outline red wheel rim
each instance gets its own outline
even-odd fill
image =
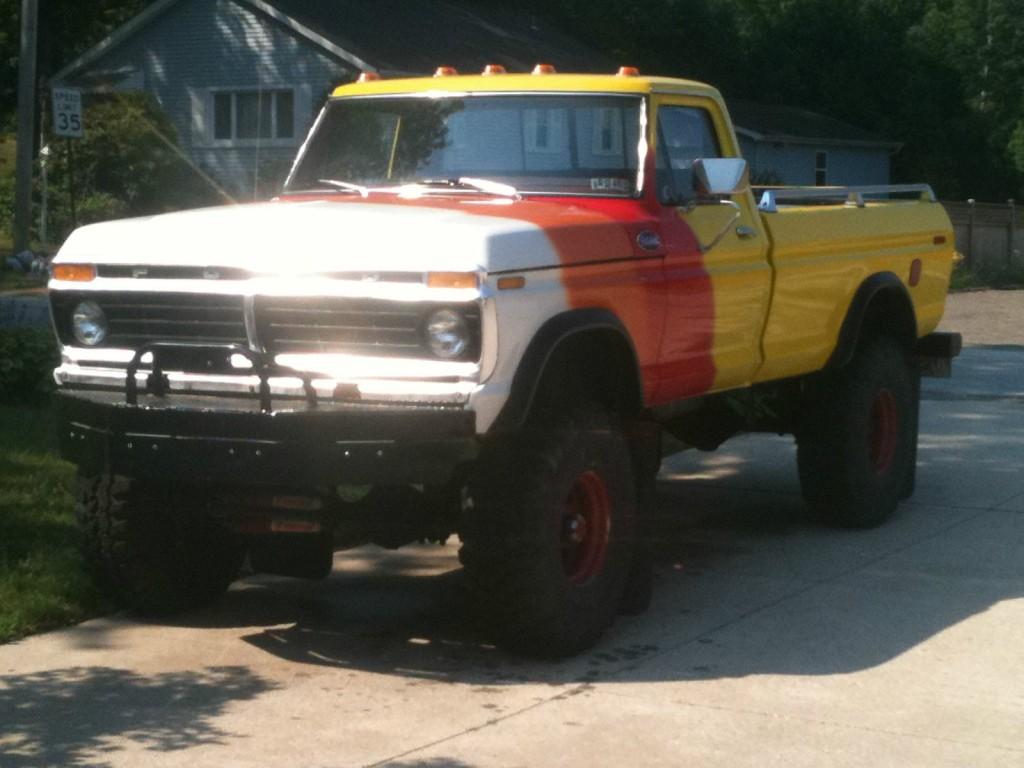
[[[897,448],[899,429],[899,416],[895,396],[889,389],[881,389],[872,402],[869,443],[870,461],[877,474],[882,474],[888,471],[892,466]]]
[[[611,522],[611,512],[609,496],[603,479],[595,471],[586,471],[578,477],[571,488],[564,505],[561,522],[561,551],[563,571],[570,582],[577,585],[587,583],[602,571],[607,553]]]

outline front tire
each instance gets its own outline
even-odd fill
[[[460,558],[465,568],[472,605],[496,641],[507,648],[537,656],[558,657],[574,654],[592,645],[613,620],[619,608],[630,571],[635,536],[636,496],[629,446],[616,417],[597,405],[585,405],[517,434],[494,439],[481,453],[470,488],[471,504],[465,513]]]
[[[208,512],[201,497],[192,497],[161,487],[141,485],[121,476],[105,475],[82,480],[75,513],[83,530],[85,554],[102,588],[123,605],[143,614],[163,614],[207,604],[222,594],[238,574],[245,550],[231,533]]]
[[[803,495],[812,512],[825,522],[847,527],[864,528],[878,526],[892,515],[901,499],[912,489],[916,459],[918,392],[914,373],[904,349],[891,337],[880,336],[864,340],[849,365],[827,373],[808,391],[798,434],[798,464]]]

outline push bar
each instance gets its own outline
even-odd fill
[[[144,356],[152,355],[151,371],[146,380],[145,393],[163,397],[169,389],[169,381],[165,372],[168,367],[186,373],[198,373],[222,375],[256,375],[259,379],[259,393],[260,409],[264,414],[272,411],[272,402],[269,378],[274,377],[294,377],[301,380],[309,409],[315,409],[318,404],[317,392],[312,385],[311,374],[276,364],[264,354],[239,344],[207,344],[178,342],[153,342],[141,346],[135,353],[126,370],[126,404],[133,406],[138,405],[138,387],[136,376]],[[237,355],[244,357],[252,366],[252,370],[240,371],[231,361]]]

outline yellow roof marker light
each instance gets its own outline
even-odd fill
[[[502,75],[508,73],[505,67],[499,64],[487,64],[481,74],[485,76]]]
[[[436,70],[433,76],[436,77],[441,77],[456,76],[459,74],[457,69],[455,67],[447,66],[439,66]]]
[[[378,81],[382,79],[380,74],[376,72],[365,71],[360,74],[357,80],[358,83],[366,83],[376,81]]]
[[[622,77],[637,77],[641,74],[637,67],[629,66],[621,66],[617,72],[617,76]]]
[[[557,73],[556,68],[550,64],[538,63],[532,71],[532,75],[548,75]]]

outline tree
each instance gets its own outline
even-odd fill
[[[140,93],[94,95],[87,99],[84,119],[89,127],[84,139],[74,140],[76,197],[79,201],[78,224],[116,217],[147,215],[218,201],[217,191],[199,176],[182,153],[174,127],[166,115],[148,94]],[[55,217],[54,234],[66,234],[71,229],[68,169],[68,142],[50,139],[57,152],[57,161],[51,166],[50,181]]]
[[[153,0],[146,0],[42,0],[39,10],[39,76],[42,83],[61,68],[141,10]],[[0,0],[0,130],[9,127],[13,121],[16,105],[17,66],[20,36],[21,0]]]

